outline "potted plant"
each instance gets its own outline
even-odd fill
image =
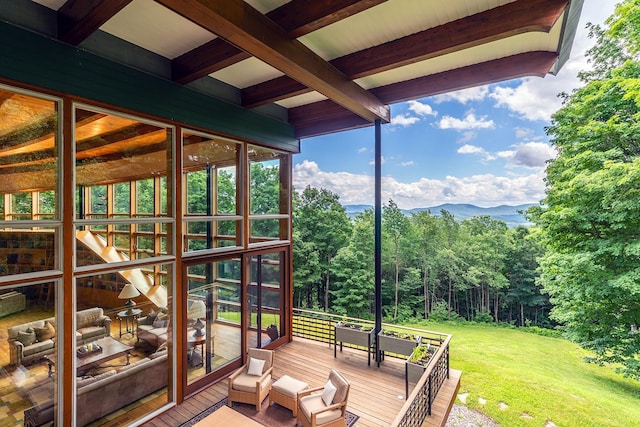
[[[383,329],[378,334],[379,349],[382,353],[386,352],[404,355],[407,356],[411,355],[415,347],[420,343],[421,337],[413,334]]]
[[[337,346],[340,345],[340,351],[342,351],[343,343],[348,343],[365,348],[369,354],[368,358],[369,358],[368,362],[370,365],[370,356],[372,344],[374,343],[373,338],[373,327],[347,323],[339,324],[339,323],[334,326],[334,357],[336,357]]]
[[[409,357],[406,362],[406,368],[407,380],[413,383],[417,383],[430,363],[437,350],[437,347],[432,347],[429,343],[416,346]]]

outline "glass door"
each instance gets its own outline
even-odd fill
[[[250,280],[247,290],[247,312],[250,316],[248,320],[247,341],[248,347],[265,347],[284,335],[284,306],[284,269],[285,251],[280,251],[249,255]]]

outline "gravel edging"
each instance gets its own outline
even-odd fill
[[[446,427],[501,427],[490,418],[479,412],[470,409],[463,405],[454,404],[447,420]]]

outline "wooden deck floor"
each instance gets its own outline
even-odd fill
[[[337,368],[351,383],[348,410],[360,416],[356,427],[389,426],[401,409],[405,402],[404,362],[398,359],[387,357],[378,369],[374,360],[367,367],[367,356],[364,352],[345,348],[334,360],[334,349],[327,344],[296,338],[293,342],[276,349],[274,368],[274,376],[278,378],[286,374],[305,381],[312,386],[320,386],[325,383],[330,369]],[[144,425],[150,427],[163,427],[179,425],[206,409],[227,395],[226,380],[213,385],[188,399],[180,406],[162,414]],[[460,373],[453,370],[451,377],[443,386],[434,405],[433,415],[426,420],[424,426],[437,426],[444,425],[459,385]]]

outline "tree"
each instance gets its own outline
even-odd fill
[[[354,218],[353,230],[349,245],[340,249],[334,259],[334,269],[336,290],[332,291],[335,298],[332,307],[339,314],[366,319],[371,318],[372,298],[374,294],[374,237],[373,233],[374,223],[374,215],[370,208]]]
[[[423,309],[425,318],[431,310],[431,296],[436,294],[434,288],[437,283],[436,264],[437,254],[437,250],[441,243],[442,236],[438,225],[437,218],[428,211],[422,211],[412,216],[411,221],[414,227],[415,233],[414,235],[417,246],[415,253],[418,258],[416,264],[420,265],[424,298],[424,305]]]
[[[595,360],[601,363],[619,363],[625,375],[640,379],[640,335],[637,331],[640,320],[640,213],[638,206],[640,198],[640,63],[630,59],[619,66],[620,58],[629,58],[628,53],[637,52],[638,41],[624,38],[637,33],[637,18],[626,19],[638,15],[638,1],[628,0],[618,7],[614,16],[608,20],[612,30],[605,32],[596,27],[593,32],[599,39],[600,47],[591,52],[597,73],[583,75],[584,86],[565,96],[563,108],[555,114],[547,131],[558,150],[558,157],[550,163],[547,172],[547,187],[543,207],[531,211],[530,216],[540,228],[539,235],[547,253],[540,259],[541,271],[540,282],[554,305],[551,316],[564,325],[567,335],[595,353]]]
[[[400,241],[406,235],[409,228],[409,221],[408,219],[393,200],[389,200],[388,204],[384,206],[382,211],[383,229],[391,242],[393,251],[392,256],[395,269],[394,274],[395,293],[394,304],[394,321],[398,315],[400,272]]]
[[[313,242],[317,255],[323,282],[318,284],[318,297],[322,294],[322,305],[325,311],[329,309],[329,300],[331,280],[331,271],[333,259],[341,248],[347,245],[351,230],[351,224],[343,206],[339,202],[339,196],[325,189],[318,189],[308,186],[302,193],[294,211],[294,230],[298,230],[300,238],[308,242]],[[311,302],[311,294],[306,299]],[[294,257],[299,255],[294,252]]]

